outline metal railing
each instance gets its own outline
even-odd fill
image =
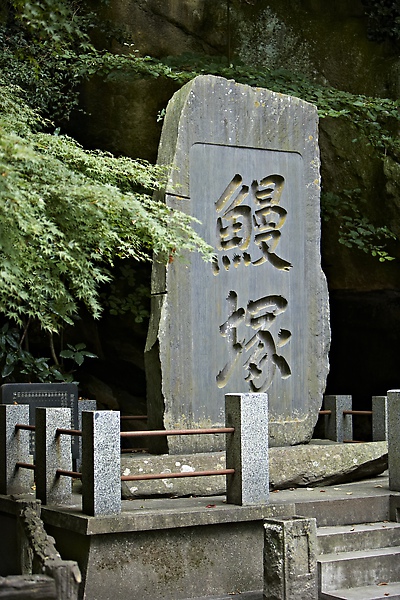
[[[257,504],[267,502],[269,493],[268,454],[268,414],[267,398],[266,394],[227,394],[226,399],[227,426],[218,428],[120,432],[120,413],[116,411],[82,411],[82,430],[70,429],[71,416],[69,408],[36,408],[36,426],[24,424],[29,418],[27,405],[0,405],[0,434],[5,437],[0,452],[0,493],[7,494],[23,493],[32,490],[32,476],[28,471],[34,471],[37,498],[44,504],[70,504],[72,491],[71,479],[82,479],[82,508],[85,513],[94,515],[119,513],[121,509],[121,481],[133,481],[206,476],[225,476],[227,483],[227,501],[236,504]],[[204,435],[227,434],[226,469],[188,472],[121,475],[121,439],[127,437],[187,435]],[[72,470],[71,439],[74,435],[82,438],[82,470]],[[35,431],[35,464],[30,463],[29,435]],[[254,403],[258,403],[258,410],[254,411]]]
[[[388,436],[387,427],[387,396],[372,396],[372,410],[352,410],[352,397],[348,395],[329,395],[324,397],[323,409],[319,411],[320,418],[323,418],[323,429],[325,439],[346,443],[357,443],[358,440],[353,440],[353,417],[371,417],[371,435],[372,441],[386,441]]]

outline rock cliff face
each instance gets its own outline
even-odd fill
[[[324,0],[172,0],[111,0],[102,9],[101,17],[117,31],[111,43],[98,37],[95,43],[116,52],[130,52],[157,57],[190,53],[223,55],[259,67],[288,69],[303,73],[309,78],[353,93],[398,98],[400,88],[400,58],[393,44],[368,41],[367,21],[361,0],[328,2]],[[400,270],[397,260],[383,263],[360,251],[349,249],[338,243],[340,221],[331,220],[323,226],[322,251],[330,292],[332,319],[331,373],[328,382],[329,393],[352,393],[359,406],[367,407],[370,395],[386,393],[388,388],[400,386],[394,355],[400,331]],[[93,79],[84,88],[81,103],[87,114],[76,121],[76,127],[87,144],[136,157],[155,160],[161,127],[156,117],[178,86],[172,82],[155,79],[129,79],[119,73],[112,73],[105,80]],[[320,122],[320,139],[323,186],[332,193],[359,188],[365,201],[361,210],[377,225],[386,224],[400,236],[400,167],[392,156],[380,161],[362,138],[354,133],[350,124],[327,118]],[[107,376],[111,396],[124,396],[123,405],[134,408],[144,390],[140,355],[144,336],[129,326],[129,319],[105,318],[98,331],[98,341],[104,360],[126,366],[123,377]],[[400,246],[394,242],[389,252],[400,258]],[[102,381],[101,360],[94,375]],[[123,389],[117,393],[112,391],[117,379]],[[117,40],[129,40],[131,47]],[[128,370],[133,368],[134,382]]]

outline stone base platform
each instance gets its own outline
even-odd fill
[[[83,576],[80,593],[81,600],[195,600],[225,600],[236,596],[245,600],[258,600],[262,598],[263,578],[263,547],[264,541],[263,522],[265,518],[300,516],[317,518],[317,525],[327,525],[396,520],[400,498],[400,494],[388,490],[388,478],[383,475],[365,481],[316,487],[309,486],[271,491],[268,504],[244,507],[227,504],[224,495],[197,497],[164,497],[123,500],[121,515],[106,517],[90,517],[81,513],[81,496],[74,493],[72,506],[62,507],[42,506],[42,516],[47,532],[55,538],[57,548],[63,559],[77,560]],[[0,495],[0,527],[7,542],[0,554],[0,574],[12,574],[12,564],[17,552],[17,545],[13,546],[17,533],[15,503],[10,497]],[[315,467],[308,461],[308,470],[311,474]],[[195,478],[188,478],[192,485]],[[320,447],[318,453],[326,452]]]
[[[42,515],[48,533],[56,538],[56,545],[63,558],[78,560],[84,578],[80,597],[86,600],[127,600],[183,600],[210,596],[220,598],[260,593],[263,587],[263,518],[295,516],[316,517],[318,526],[395,519],[400,494],[388,491],[388,477],[381,476],[367,481],[326,487],[284,490],[271,493],[269,505],[253,507],[239,507],[226,504],[224,496],[193,498],[170,498],[123,501],[123,512],[120,516],[95,518],[81,515],[79,504],[64,510],[43,506]]]

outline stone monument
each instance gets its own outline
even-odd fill
[[[152,279],[153,305],[145,354],[150,428],[176,429],[220,426],[224,424],[224,394],[229,393],[269,393],[269,441],[272,446],[292,445],[308,441],[311,437],[321,404],[327,376],[330,337],[328,295],[320,257],[320,181],[316,107],[299,99],[208,75],[197,77],[174,95],[167,107],[157,162],[171,166],[165,196],[168,205],[188,213],[200,221],[194,228],[215,250],[215,260],[208,264],[198,255],[189,255],[186,260],[175,259],[166,266],[155,262]],[[222,435],[199,436],[169,437],[168,447],[161,444],[157,450],[175,453],[223,450],[225,441]]]

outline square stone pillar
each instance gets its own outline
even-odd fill
[[[400,429],[400,390],[390,390],[387,394],[388,404],[387,402],[388,416],[388,456],[389,478],[389,489],[395,491],[400,491],[400,439],[399,435]]]
[[[30,452],[29,448],[30,442],[29,431],[15,429],[16,423],[29,425],[29,407],[25,405],[0,405],[0,493],[5,495],[12,494],[27,493],[31,491],[32,477],[32,472],[26,469],[16,469],[16,463],[21,462],[30,463]]]
[[[78,429],[82,431],[82,415],[83,411],[95,411],[97,408],[97,401],[93,399],[86,399],[82,400],[79,400],[77,404],[77,413]],[[82,462],[82,437],[78,437],[78,447],[79,449],[78,456],[76,459],[76,470],[80,471]]]
[[[340,442],[353,439],[353,434],[352,415],[344,415],[343,410],[352,410],[352,397],[348,395],[330,395],[324,397],[324,406],[325,410],[331,410],[331,414],[326,416],[325,417],[325,434],[326,438],[335,441]]]
[[[269,519],[264,522],[264,600],[318,600],[316,548],[317,544],[316,531],[316,520],[295,516],[286,518],[274,519]]]
[[[71,408],[36,408],[35,416],[36,428],[35,444],[36,456],[36,496],[45,504],[67,504],[71,502],[72,494],[72,478],[63,476],[57,476],[57,469],[72,471],[72,454],[71,437],[67,435],[56,435],[56,428],[71,429]]]
[[[225,401],[226,427],[235,427],[235,433],[227,435],[226,448],[226,468],[234,468],[236,472],[232,475],[227,475],[227,502],[240,505],[264,504],[268,502],[269,494],[268,430],[268,394],[250,394],[226,394]]]
[[[82,497],[83,512],[93,516],[119,514],[121,510],[120,437],[120,411],[83,411],[82,416]]]
[[[387,441],[387,396],[372,396],[372,441]]]

